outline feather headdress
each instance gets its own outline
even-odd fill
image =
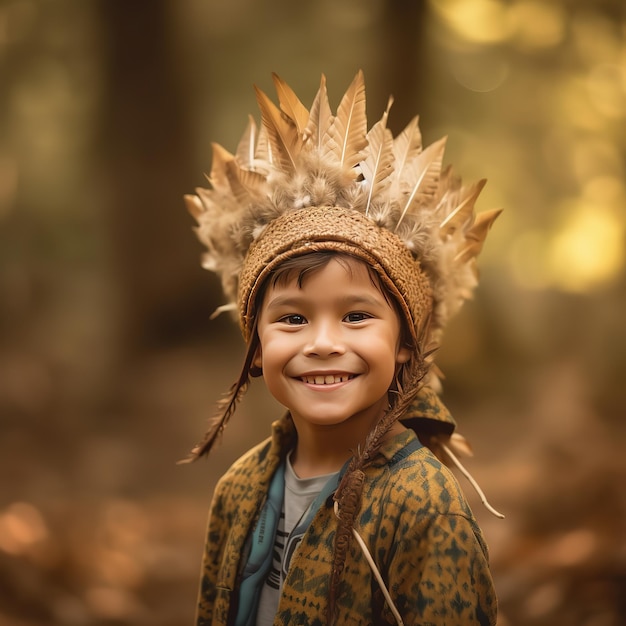
[[[278,108],[263,91],[255,89],[261,116],[261,128],[251,117],[234,155],[215,143],[208,189],[197,189],[197,195],[186,195],[187,206],[198,223],[197,234],[207,248],[202,266],[219,274],[230,303],[219,309],[239,310],[244,338],[249,339],[248,293],[242,294],[240,279],[246,256],[268,225],[283,215],[316,207],[341,207],[359,213],[373,224],[394,234],[418,262],[432,293],[428,336],[420,338],[427,352],[439,346],[444,326],[471,294],[477,283],[475,260],[499,209],[475,215],[474,206],[485,180],[464,187],[450,167],[442,168],[446,138],[423,148],[416,116],[396,138],[386,126],[392,99],[380,119],[368,131],[364,78],[360,70],[342,98],[335,115],[331,112],[324,75],[310,111],[305,107],[287,84],[273,74],[279,102]],[[436,374],[432,371],[430,384],[437,386]]]
[[[258,347],[256,302],[267,277],[286,259],[318,250],[334,250],[354,255],[368,263],[397,302],[411,334],[415,355],[399,368],[386,415],[380,419],[354,457],[335,495],[339,520],[330,587],[330,614],[333,606],[363,488],[364,469],[373,461],[387,432],[399,418],[415,429],[422,442],[443,460],[458,466],[470,479],[488,508],[497,515],[452,451],[470,453],[466,440],[453,433],[455,423],[434,397],[439,382],[431,361],[449,318],[457,312],[477,284],[476,259],[498,211],[475,214],[474,206],[485,180],[464,187],[450,167],[442,168],[445,138],[424,149],[416,117],[395,139],[387,126],[391,99],[381,118],[368,130],[363,73],[358,72],[333,115],[329,104],[324,75],[311,108],[307,109],[284,81],[273,74],[278,97],[278,107],[257,87],[256,94],[261,114],[260,129],[251,116],[234,155],[215,143],[208,189],[197,189],[197,195],[185,196],[188,207],[198,223],[197,234],[207,248],[203,266],[219,274],[229,302],[218,310],[236,310],[248,350],[241,374],[220,407],[205,436],[191,454],[190,461],[208,452],[223,430],[250,381],[252,359]],[[420,408],[420,402],[436,406],[435,429]]]

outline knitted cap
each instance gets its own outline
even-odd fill
[[[248,341],[256,312],[254,308],[258,291],[267,277],[287,259],[316,251],[327,250],[348,253],[362,260],[378,273],[382,283],[395,297],[405,317],[416,346],[421,334],[423,323],[432,306],[431,288],[427,277],[421,270],[419,261],[413,257],[401,240],[390,231],[377,225],[359,212],[341,207],[315,207],[290,211],[270,223],[250,248],[241,272],[239,287],[239,315],[244,338]]]

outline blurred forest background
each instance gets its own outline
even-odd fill
[[[233,151],[251,112],[258,119],[252,83],[273,95],[271,71],[279,73],[309,106],[324,72],[333,108],[359,67],[365,71],[370,122],[380,118],[389,94],[395,95],[389,126],[397,134],[417,112],[426,144],[449,134],[447,157],[467,181],[488,178],[478,209],[504,208],[481,257],[482,285],[449,330],[439,361],[445,375],[444,398],[476,452],[467,465],[506,520],[493,519],[461,476],[488,541],[501,605],[500,626],[618,626],[626,623],[626,393],[625,267],[626,193],[626,19],[623,0],[319,0],[315,3],[283,0],[1,0],[0,19],[0,626],[180,626],[192,623],[207,510],[215,480],[238,455],[265,435],[280,410],[255,383],[212,459],[189,466],[176,465],[201,434],[215,402],[236,376],[243,350],[236,326],[225,316],[209,322],[209,315],[222,301],[217,279],[199,268],[200,249],[181,198],[202,184],[210,165],[212,140]]]

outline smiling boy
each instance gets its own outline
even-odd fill
[[[323,267],[309,273],[299,285],[293,270],[285,275],[287,280],[271,284],[262,302],[257,331],[261,342],[253,363],[262,370],[265,383],[271,394],[289,411],[299,437],[291,456],[291,463],[297,475],[304,478],[339,471],[350,455],[364,440],[389,407],[388,393],[399,365],[410,358],[409,348],[400,344],[400,321],[396,312],[361,261],[334,254]]]
[[[443,142],[423,150],[415,119],[395,141],[386,127],[387,114],[367,132],[363,78],[359,72],[334,115],[330,113],[324,80],[309,112],[285,83],[275,76],[281,111],[257,89],[263,122],[259,137],[252,121],[234,156],[216,145],[209,189],[186,198],[208,250],[205,265],[221,274],[224,287],[238,313],[247,351],[242,373],[192,457],[208,453],[223,430],[251,376],[262,376],[271,394],[288,410],[273,426],[273,435],[235,462],[216,486],[210,513],[197,616],[198,626],[229,624],[237,626],[350,624],[493,625],[496,619],[496,600],[483,536],[453,475],[438,457],[453,459],[451,437],[455,424],[431,387],[436,383],[431,352],[439,343],[445,322],[475,285],[474,260],[497,212],[474,216],[473,205],[483,183],[464,188],[448,171],[441,172]]]

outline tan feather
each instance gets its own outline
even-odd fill
[[[358,164],[361,159],[362,152],[367,146],[366,136],[367,132],[366,102],[363,72],[360,69],[342,99],[332,124],[328,132],[328,150],[336,156],[340,164],[346,168],[352,168]]]
[[[218,143],[212,143],[213,154],[211,172],[208,179],[214,189],[228,192],[230,187],[227,172],[227,163],[231,162],[235,157]]]
[[[266,176],[260,173],[243,169],[238,164],[235,157],[218,144],[213,144],[213,160],[211,173],[209,180],[217,193],[228,197],[230,193],[238,203],[247,202],[251,193],[257,196],[263,193],[266,183]],[[219,204],[213,201],[210,190],[197,190],[198,195],[204,200],[208,200],[212,204]],[[221,206],[222,210],[227,207]]]
[[[210,213],[214,215],[220,212],[224,212],[229,204],[232,205],[232,200],[230,197],[231,190],[227,180],[226,181],[227,186],[225,192],[217,192],[212,189],[196,188],[196,193],[203,206],[203,213]],[[224,203],[216,202],[216,199],[224,196],[225,193],[229,201]]]
[[[475,202],[484,187],[487,179],[483,179],[462,190],[461,195],[462,199],[460,203],[440,224],[440,231],[442,236],[450,234],[457,229],[462,227],[471,220],[473,214]]]
[[[262,173],[251,170],[239,168],[234,162],[231,166],[238,181],[246,190],[250,195],[258,198],[266,194],[267,182],[266,176]]]
[[[478,215],[474,224],[465,235],[466,244],[455,256],[454,260],[457,262],[467,262],[478,255],[482,249],[484,242],[489,230],[496,219],[502,211],[501,209],[482,212]]]
[[[271,168],[273,162],[273,158],[270,147],[266,128],[262,123],[259,129],[255,152],[255,158],[256,162],[264,162]]]
[[[390,184],[390,175],[393,171],[393,136],[386,126],[388,114],[394,99],[390,98],[386,109],[381,119],[371,129],[367,135],[367,147],[364,160],[359,164],[365,178],[369,184],[368,195],[365,210],[365,215],[369,215],[369,209],[374,198]]]
[[[256,142],[257,142],[257,127],[254,119],[252,115],[248,115],[248,124],[244,133],[237,147],[235,155],[238,162],[244,167],[249,169],[254,167]]]
[[[415,160],[411,167],[412,171],[409,180],[412,180],[412,185],[409,189],[408,197],[402,209],[396,228],[400,225],[407,213],[413,213],[415,209],[431,200],[433,195],[437,189],[445,149],[446,137],[428,146]]]
[[[216,198],[217,198],[223,195],[218,192],[211,186],[208,188],[200,188],[198,186],[195,190],[203,206],[203,213],[215,213]],[[205,174],[205,178],[210,182],[209,176]]]
[[[403,172],[406,164],[411,162],[422,150],[422,138],[418,123],[418,116],[415,116],[405,128],[394,140],[393,149],[395,157],[394,175],[394,179],[398,180],[403,176]]]
[[[294,122],[286,119],[265,93],[255,86],[258,104],[261,111],[263,124],[267,131],[268,140],[271,150],[272,162],[286,173],[292,173],[297,170],[298,158],[302,144]]]
[[[456,204],[455,198],[455,194],[460,190],[461,184],[460,178],[456,177],[450,164],[442,169],[440,176],[438,188],[433,198],[433,206],[437,206],[437,211],[444,216],[451,212],[451,208],[453,209]]]
[[[314,148],[321,149],[323,145],[324,138],[326,133],[330,127],[334,118],[331,111],[328,99],[325,76],[322,73],[320,86],[313,103],[310,113],[308,122],[304,132],[304,140],[311,143]]]
[[[186,205],[188,211],[194,219],[198,220],[205,210],[201,201],[198,196],[187,194],[184,197],[184,201]]]
[[[281,110],[294,122],[298,133],[302,136],[309,120],[309,112],[299,99],[291,88],[276,74],[272,72],[272,76],[278,97]]]
[[[244,205],[249,199],[249,193],[245,186],[242,183],[240,177],[240,169],[233,157],[233,159],[226,164],[226,174],[232,193],[236,200],[240,205]],[[254,175],[252,172],[250,175]]]
[[[222,205],[215,202],[215,197],[219,195],[212,189],[205,189],[202,187],[196,187],[196,193],[200,202],[202,206],[202,213],[215,213],[216,208],[222,210]],[[228,188],[230,194],[230,185]]]

